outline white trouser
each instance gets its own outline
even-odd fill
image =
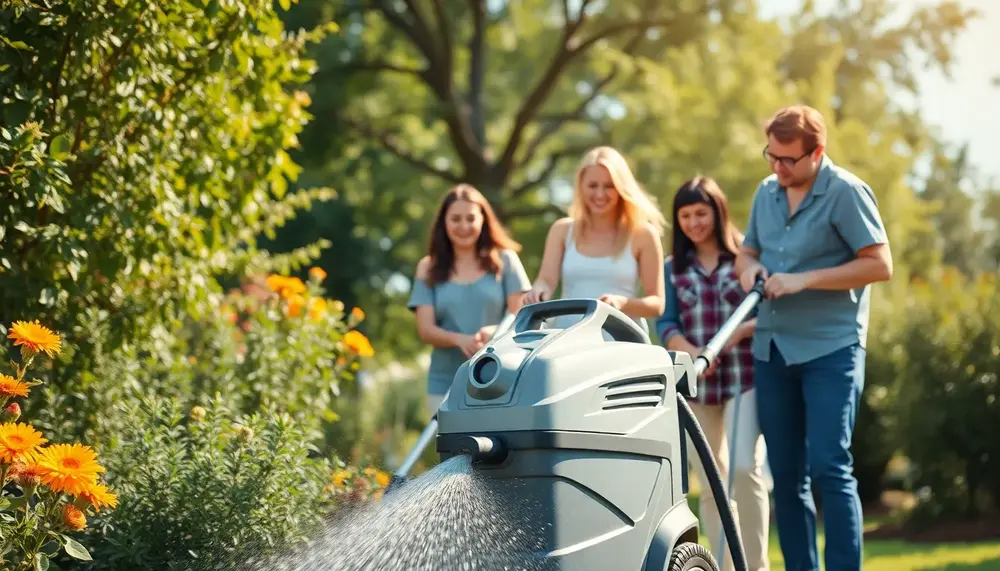
[[[727,487],[731,445],[735,447],[734,476],[731,505],[745,549],[749,571],[765,571],[769,569],[768,552],[768,539],[770,519],[769,488],[765,475],[766,453],[757,418],[755,389],[741,394],[735,443],[730,443],[736,399],[731,399],[723,405],[707,405],[691,402],[690,406],[705,434],[721,475],[723,486]],[[688,442],[688,459],[695,466],[700,485],[699,511],[703,535],[709,539],[713,552],[719,560],[721,571],[730,571],[734,569],[727,545],[722,558],[719,553],[719,540],[722,533],[721,522],[712,492],[692,443]]]

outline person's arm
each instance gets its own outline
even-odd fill
[[[429,257],[424,257],[417,265],[410,298],[408,305],[415,312],[418,336],[424,342],[437,348],[462,348],[472,338],[458,333],[445,330],[437,325],[433,300],[433,293],[425,281],[430,273],[431,262]]]
[[[548,299],[558,286],[567,233],[570,227],[571,219],[564,218],[554,222],[548,233],[544,247],[542,261],[537,278],[529,291],[525,293],[522,299],[522,304],[532,304]]]
[[[673,351],[686,352],[693,357],[700,353],[700,349],[693,344],[682,334],[680,324],[679,306],[675,287],[669,277],[672,271],[672,260],[667,260],[664,266],[665,283],[664,290],[664,311],[657,319],[655,323],[656,332],[664,347]]]
[[[845,290],[854,289],[890,279],[893,273],[893,263],[886,232],[878,210],[874,194],[866,185],[853,185],[836,189],[837,194],[832,213],[832,223],[840,236],[855,254],[855,258],[838,266],[808,271],[797,274],[777,274],[770,279],[766,290],[774,297],[796,293],[805,289],[824,290]]]
[[[643,297],[631,298],[626,298],[621,309],[624,313],[637,317],[654,318],[660,316],[664,310],[664,282],[663,249],[658,233],[650,226],[644,226],[637,233],[636,240],[639,275],[643,290]]]
[[[761,247],[759,241],[759,235],[757,227],[757,217],[756,212],[762,184],[755,193],[751,206],[751,210],[747,225],[747,232],[743,237],[737,257],[734,264],[734,269],[743,289],[748,292],[752,289],[756,276],[761,275],[766,279],[767,271],[759,261]]]
[[[856,255],[855,259],[836,267],[807,272],[807,289],[840,290],[853,289],[891,279],[893,272],[893,263],[886,230],[880,215],[874,193],[867,185],[853,185],[840,191],[833,212],[833,225],[841,236]]]

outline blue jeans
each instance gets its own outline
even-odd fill
[[[771,343],[769,361],[755,360],[755,378],[759,423],[767,448],[767,453],[774,483],[773,495],[779,540],[787,571],[820,571],[816,534],[816,511],[810,484],[815,483],[822,503],[826,538],[824,558],[826,571],[860,571],[862,567],[862,509],[853,472],[853,460],[850,450],[857,409],[864,382],[865,349],[856,344],[803,364],[787,365],[776,346]]]

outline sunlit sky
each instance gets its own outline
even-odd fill
[[[945,139],[954,143],[968,142],[970,146],[970,158],[981,175],[994,177],[1000,183],[1000,87],[993,86],[993,79],[1000,77],[1000,0],[960,0],[961,5],[978,10],[981,14],[956,41],[955,50],[956,61],[950,80],[937,70],[919,71],[920,100],[916,102],[927,121],[938,127]],[[802,5],[802,0],[759,0],[762,15],[769,17],[792,13]],[[928,0],[895,0],[903,16],[918,7],[928,4]],[[839,7],[841,0],[816,0],[816,5],[823,10]],[[899,101],[907,106],[912,102],[901,95]]]

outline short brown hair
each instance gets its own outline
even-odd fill
[[[810,151],[821,145],[826,146],[826,126],[822,115],[814,108],[804,105],[794,105],[778,110],[767,122],[765,128],[765,134],[769,136],[773,135],[779,142],[787,144],[797,140],[802,140],[803,146],[806,151]]]

